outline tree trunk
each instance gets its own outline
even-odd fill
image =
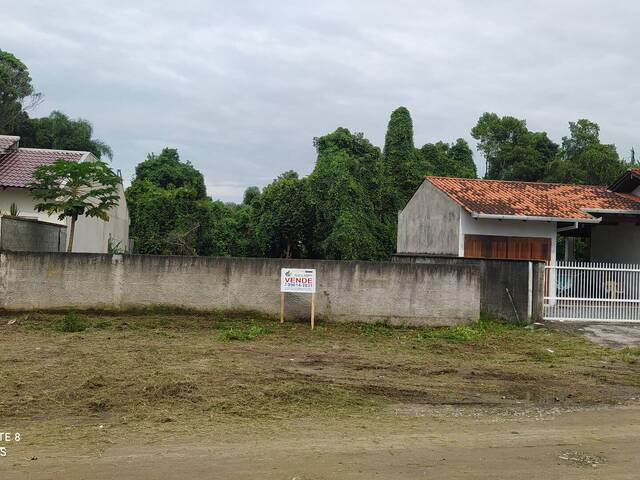
[[[71,217],[71,223],[69,235],[69,239],[67,249],[67,253],[71,253],[72,252],[73,244],[75,229],[75,225],[77,218],[75,215]]]

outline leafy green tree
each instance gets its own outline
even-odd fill
[[[94,161],[78,162],[59,159],[52,164],[40,166],[35,169],[33,175],[34,181],[28,186],[36,203],[35,207],[38,212],[46,212],[50,215],[57,214],[60,221],[68,217],[71,221],[67,251],[72,252],[76,220],[81,216],[98,218],[104,221],[109,221],[108,210],[117,205],[119,200],[118,187],[121,181],[119,176],[113,172],[107,164],[101,161]]]
[[[420,149],[420,153],[424,160],[426,174],[441,176],[463,178],[476,178],[477,174],[476,167],[473,158],[473,154],[467,143],[464,139],[460,138],[453,144],[449,144],[445,142],[438,142],[434,144],[426,144]]]
[[[101,140],[93,138],[93,127],[89,121],[82,119],[71,119],[65,114],[59,111],[53,111],[49,116],[40,118],[30,118],[24,113],[11,133],[20,136],[20,145],[24,147],[45,148],[50,149],[88,151],[92,153],[98,158],[105,156],[109,158],[113,156],[111,148]]]
[[[530,132],[526,125],[526,121],[509,116],[500,117],[494,113],[484,113],[470,133],[478,142],[477,147],[482,153],[486,161],[486,169],[485,178],[492,179],[532,181],[539,181],[543,179],[549,164],[553,159],[557,151],[558,146],[549,139],[545,132]]]
[[[32,80],[25,64],[12,54],[6,51],[0,50],[0,133],[9,133],[23,113],[25,109],[35,106],[40,101],[41,97],[40,93],[35,93],[32,84]],[[25,104],[26,100],[30,98],[30,104]]]
[[[547,180],[555,182],[600,185],[609,185],[624,172],[628,165],[619,157],[614,144],[600,144],[598,124],[585,119],[581,119],[576,122],[569,122],[570,135],[563,137],[561,148],[553,162],[549,165]]]
[[[258,254],[271,257],[297,258],[305,256],[311,232],[311,220],[314,214],[309,201],[305,180],[300,179],[295,171],[289,171],[282,174],[263,190],[259,198],[253,202],[255,235],[258,247]]]
[[[243,204],[246,205],[250,205],[254,203],[260,196],[261,193],[259,187],[255,186],[249,186],[245,191],[243,197]]]

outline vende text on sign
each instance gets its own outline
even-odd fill
[[[316,293],[316,269],[304,269],[282,268],[281,271],[281,285],[280,292]]]

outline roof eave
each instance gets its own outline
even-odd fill
[[[640,210],[616,209],[583,209],[584,213],[593,214],[591,213],[600,214],[624,215],[640,215]]]
[[[527,221],[553,222],[562,223],[568,222],[589,223],[600,223],[602,219],[600,218],[567,218],[553,217],[535,216],[513,215],[490,214],[475,212],[471,212],[471,217],[478,219],[512,220]]]

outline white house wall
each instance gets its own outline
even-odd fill
[[[591,261],[598,262],[631,263],[640,263],[640,226],[630,222],[617,225],[597,225],[593,227],[591,235]]]
[[[551,240],[551,262],[555,264],[556,252],[556,243],[557,227],[555,222],[526,221],[514,220],[475,219],[468,213],[460,208],[460,232],[458,250],[458,256],[464,256],[464,235],[468,234],[479,235],[509,236],[514,237],[525,237],[548,238]]]
[[[123,187],[120,183],[118,190],[120,198],[118,206],[109,210],[109,221],[106,222],[100,219],[83,217],[79,218],[76,224],[74,237],[73,252],[94,253],[108,253],[108,239],[112,238],[113,244],[119,244],[121,250],[126,250],[128,247],[129,229],[129,216]],[[70,220],[67,220],[68,232],[70,231]]]
[[[37,212],[34,207],[34,202],[29,190],[25,188],[6,187],[8,188],[0,189],[0,211],[3,213],[9,213],[11,204],[15,203],[18,209],[20,216],[24,217],[52,223],[56,223],[64,225],[64,221],[59,221],[56,216],[50,216],[43,212]]]
[[[459,221],[460,209],[458,205],[428,181],[424,181],[403,210],[399,213],[398,220],[397,253],[423,253],[437,255],[449,255],[456,256],[458,252]]]
[[[108,239],[110,235],[116,243],[120,242],[123,249],[128,248],[129,228],[129,216],[123,187],[119,184],[119,193],[120,199],[118,207],[111,209],[109,213],[110,219],[107,223],[99,219],[82,217],[77,220],[74,238],[73,252],[102,253],[108,253]],[[34,207],[35,203],[28,189],[8,187],[10,188],[0,189],[0,212],[9,213],[12,202],[16,204],[20,216],[58,224],[70,226],[70,220],[60,222],[56,215],[50,216],[43,212],[37,212]]]

